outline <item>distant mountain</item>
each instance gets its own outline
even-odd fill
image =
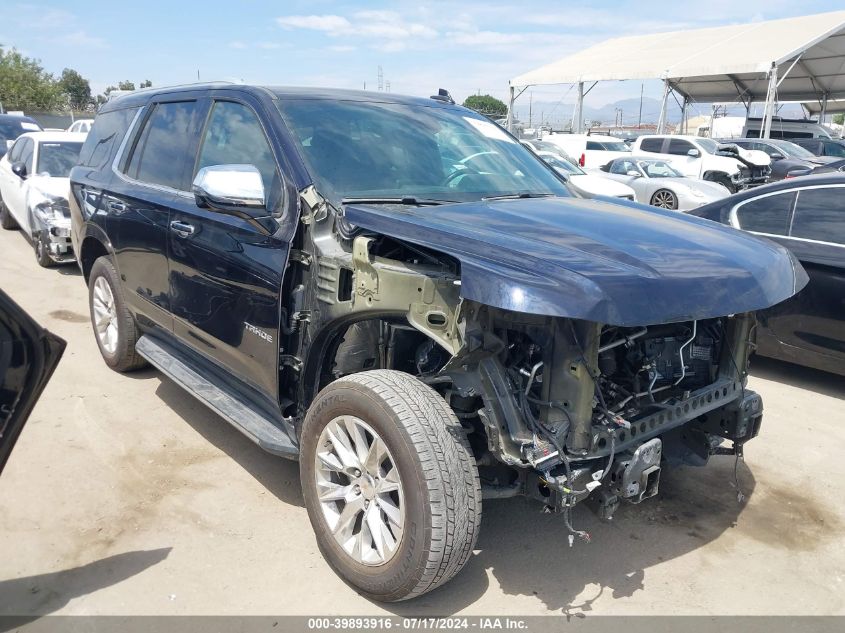
[[[622,117],[624,125],[637,125],[639,118],[640,98],[632,98],[619,100],[599,107],[584,104],[584,120],[592,122],[594,126],[603,127],[612,126],[617,118],[617,108],[622,110]],[[535,101],[531,107],[531,122],[536,126],[542,122],[558,129],[570,125],[575,103],[570,103]],[[660,100],[644,96],[642,103],[642,114],[641,123],[646,124],[656,124],[660,114]],[[670,95],[667,111],[667,122],[674,125],[681,121],[681,109]],[[784,104],[779,109],[778,114],[785,117],[803,117],[803,111],[798,104]],[[697,103],[689,106],[690,116],[712,114],[712,103]],[[518,119],[526,124],[529,123],[529,103],[519,101],[514,108]],[[727,114],[737,116],[745,116],[745,107],[740,103],[727,107]],[[751,112],[751,116],[761,116],[763,104],[753,104]]]

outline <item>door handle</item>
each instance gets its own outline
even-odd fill
[[[126,207],[123,203],[115,201],[110,201],[106,204],[110,210],[118,213],[122,213],[126,211]]]
[[[188,237],[195,232],[195,227],[192,225],[184,222],[176,221],[172,221],[170,224],[170,229],[180,237]]]

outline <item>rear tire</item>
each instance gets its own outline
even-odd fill
[[[41,230],[34,238],[33,243],[36,259],[40,266],[46,268],[51,267],[55,265],[55,261],[51,258],[49,250],[49,239],[46,230]]]
[[[3,229],[10,230],[15,230],[19,228],[19,225],[11,215],[2,198],[0,198],[0,225]]]
[[[436,391],[406,373],[390,370],[372,370],[340,378],[321,391],[309,409],[301,433],[300,471],[305,503],[320,549],[328,563],[343,579],[369,598],[382,601],[399,601],[424,594],[453,578],[469,560],[480,528],[481,496],[477,467],[463,429],[445,400]],[[385,499],[380,487],[387,481],[396,482],[395,496]],[[384,555],[372,535],[382,530],[380,521],[387,527],[381,538]],[[383,446],[385,458],[369,459],[377,446]],[[352,508],[344,522],[344,510]]]
[[[89,278],[89,308],[96,341],[106,364],[116,371],[125,372],[144,367],[147,363],[136,351],[135,346],[140,334],[133,316],[127,309],[119,277],[114,265],[108,257],[102,256],[93,263]]]

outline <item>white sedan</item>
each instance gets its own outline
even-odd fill
[[[685,211],[693,209],[728,196],[730,192],[726,187],[719,183],[684,176],[664,160],[645,158],[631,157],[615,159],[596,172],[632,188],[636,194],[637,202],[665,209]]]
[[[45,266],[74,260],[70,239],[70,215],[68,203],[70,170],[76,163],[86,135],[63,132],[33,132],[21,135],[0,162],[0,224],[5,229],[21,228],[27,236],[32,239],[38,264]]]
[[[603,174],[589,174],[569,160],[558,153],[546,151],[536,151],[537,155],[547,163],[567,181],[572,188],[585,197],[607,196],[626,199],[631,201],[635,200],[635,193],[632,188],[607,177]]]

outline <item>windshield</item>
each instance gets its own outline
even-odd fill
[[[815,158],[814,154],[806,149],[794,143],[786,141],[769,141],[771,145],[772,145],[788,156],[798,158]]]
[[[535,148],[536,147],[538,151],[545,151],[553,153],[561,156],[564,158],[568,159],[568,157],[563,149],[559,146],[554,143],[547,141],[531,141]]]
[[[646,174],[650,178],[683,177],[683,175],[672,167],[667,163],[663,161],[639,161],[638,165]]]
[[[599,143],[606,151],[625,152],[631,152],[630,147],[622,141],[604,141],[604,140]]]
[[[546,163],[555,168],[560,169],[574,175],[583,175],[586,173],[575,165],[557,153],[543,152],[540,156]]]
[[[19,121],[0,121],[0,141],[4,142],[4,146],[6,140],[14,140],[26,131],[22,127]],[[39,128],[33,124],[33,131],[37,131]]]
[[[82,145],[80,142],[42,142],[39,147],[38,162],[36,173],[48,175],[52,177],[69,177],[71,168],[76,164]]]
[[[714,154],[717,150],[719,144],[711,139],[705,138],[698,138],[697,141],[700,147],[706,152],[710,154]]]
[[[488,197],[527,194],[571,196],[564,184],[538,157],[492,122],[469,111],[441,107],[371,102],[320,100],[284,100],[277,104],[321,193],[336,199],[373,197],[388,198],[412,197],[446,201],[470,201]]]

